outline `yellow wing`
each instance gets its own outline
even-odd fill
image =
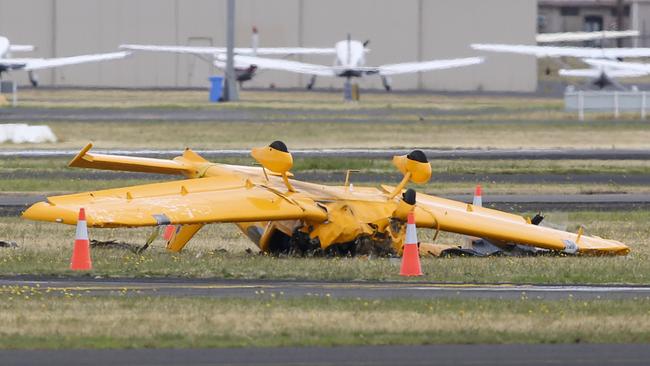
[[[420,219],[416,218],[418,226],[434,228],[444,231],[489,239],[499,242],[521,244],[571,253],[579,252],[597,254],[628,254],[629,248],[623,243],[594,236],[587,236],[535,225],[530,223],[522,217],[487,208],[483,208],[418,193],[417,200],[417,206],[431,215],[421,215]]]
[[[23,213],[23,217],[34,220],[59,222],[69,224],[76,224],[78,212],[81,207],[85,208],[88,225],[95,227],[125,227],[152,226],[170,224],[191,224],[225,222],[244,222],[301,219],[316,221],[325,221],[326,213],[311,200],[304,198],[295,200],[285,196],[281,193],[240,179],[221,177],[183,180],[68,195],[49,197],[47,202],[36,203]]]

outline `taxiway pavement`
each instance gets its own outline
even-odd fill
[[[20,277],[16,278],[0,278],[0,293],[8,292],[17,287],[31,291],[47,293],[53,295],[71,293],[87,296],[164,296],[230,298],[299,297],[309,296],[316,297],[383,299],[398,298],[418,298],[422,299],[453,298],[518,299],[522,298],[551,300],[568,299],[619,299],[650,298],[650,286],[596,286],[574,285],[525,285],[503,284],[462,284],[399,282],[340,282],[257,280],[227,280],[134,278],[124,279],[73,277],[56,278],[38,277]],[[395,260],[396,269],[400,260]]]
[[[49,365],[54,366],[63,365],[67,366],[86,365],[101,366],[124,365],[167,365],[322,365],[476,365],[521,365],[526,366],[559,365],[579,365],[583,366],[604,365],[646,365],[650,356],[650,346],[643,344],[577,344],[543,345],[511,344],[507,345],[456,345],[328,347],[252,348],[228,349],[141,349],[119,350],[0,350],[0,358],[3,366]]]

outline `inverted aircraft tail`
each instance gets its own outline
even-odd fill
[[[184,152],[182,156],[177,157],[172,160],[114,155],[96,154],[89,152],[93,145],[89,142],[70,162],[67,166],[72,167],[135,172],[181,175],[191,178],[199,176],[200,172],[204,170],[210,163],[199,155],[188,148]]]

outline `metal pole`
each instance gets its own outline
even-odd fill
[[[618,119],[620,115],[619,106],[619,96],[618,91],[615,91],[614,94],[614,111],[615,119]]]
[[[579,119],[580,121],[584,121],[584,100],[583,91],[579,90],[581,91],[578,91],[578,103],[579,115]]]
[[[236,78],[234,66],[234,53],[235,31],[234,25],[235,21],[235,0],[227,0],[227,46],[226,81],[223,100],[226,101],[235,101],[239,100],[236,82]]]
[[[641,94],[641,119],[645,120],[645,102],[646,104],[645,97],[645,91],[642,91]]]
[[[616,22],[617,26],[617,30],[620,31],[624,30],[624,0],[617,0],[616,7],[617,13]],[[623,39],[618,37],[617,42],[617,47],[623,47]]]
[[[16,107],[17,105],[18,100],[17,99],[17,83],[13,81],[12,82],[12,107]]]

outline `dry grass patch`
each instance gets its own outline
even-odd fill
[[[136,108],[147,107],[192,108],[244,108],[326,110],[354,110],[367,108],[374,109],[434,109],[450,110],[504,108],[514,110],[541,108],[561,109],[561,101],[546,98],[522,98],[482,96],[452,96],[436,94],[364,93],[360,103],[343,103],[341,91],[324,92],[320,91],[256,91],[242,90],[240,94],[241,101],[236,103],[216,104],[208,102],[207,90],[140,90],[118,89],[21,89],[21,107],[63,108]]]
[[[301,121],[233,122],[113,122],[105,123],[83,122],[47,122],[61,141],[57,143],[27,145],[1,144],[0,149],[25,149],[44,148],[79,149],[92,140],[101,149],[123,148],[166,149],[181,149],[187,145],[195,149],[249,148],[266,144],[275,139],[282,139],[291,149],[306,148],[389,148],[393,147],[414,148],[506,148],[510,149],[527,148],[594,148],[605,149],[616,148],[645,149],[650,138],[650,124],[627,122],[612,123],[606,122],[578,123],[573,122],[467,121],[430,122],[422,121],[407,122],[396,119],[378,123],[330,122],[305,122]]]
[[[487,300],[396,300],[383,300],[312,298],[283,299],[279,296],[247,300],[225,299],[146,297],[98,298],[45,296],[39,293],[0,298],[1,348],[88,348],[282,346],[462,343],[505,343],[650,342],[650,300],[591,301]]]

